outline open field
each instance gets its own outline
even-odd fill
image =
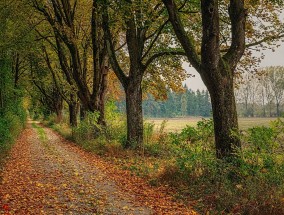
[[[146,119],[146,122],[153,122],[157,131],[160,127],[161,123],[165,120],[167,120],[165,130],[167,132],[178,132],[182,130],[182,129],[187,126],[185,125],[196,126],[197,122],[201,120],[203,118],[199,117],[187,117],[183,118],[154,118]],[[239,123],[240,129],[247,129],[251,127],[258,126],[269,126],[270,122],[276,119],[277,118],[239,118]]]

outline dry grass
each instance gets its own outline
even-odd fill
[[[156,118],[146,119],[146,122],[151,122],[155,124],[155,128],[157,131],[160,127],[161,123],[165,120],[167,120],[166,126],[165,128],[165,132],[178,132],[182,130],[182,129],[187,126],[185,125],[196,126],[197,122],[201,120],[203,118],[199,117],[187,117],[183,118]],[[244,130],[255,126],[268,126],[270,122],[276,119],[277,118],[239,118],[239,123],[240,129]]]

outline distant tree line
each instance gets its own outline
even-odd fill
[[[148,94],[146,99],[143,102],[143,113],[145,117],[163,117],[168,118],[172,117],[193,116],[200,116],[207,117],[211,116],[211,112],[212,110],[210,101],[209,92],[204,90],[198,90],[194,91],[190,89],[185,85],[184,92],[175,92],[171,90],[168,90],[167,95],[167,100],[157,100],[150,94]],[[125,100],[117,102],[117,105],[119,112],[125,112]]]
[[[262,69],[256,74],[248,74],[244,76],[235,92],[237,104],[237,112],[240,117],[281,117],[284,113],[284,67],[276,66],[268,67]],[[211,106],[209,92],[206,90],[198,90],[194,91],[185,85],[184,88],[184,92],[175,92],[171,90],[168,90],[167,95],[167,99],[163,100],[157,100],[149,93],[143,103],[143,113],[145,117],[169,118],[172,117],[197,116],[207,117],[211,116],[212,107]],[[125,100],[117,102],[118,111],[125,113]]]
[[[237,106],[239,116],[248,117],[279,117],[283,116],[284,110],[284,67],[276,66],[263,68],[259,73],[258,78],[255,78],[255,75],[247,74],[244,78],[242,83],[239,88],[236,92]]]

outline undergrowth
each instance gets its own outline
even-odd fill
[[[77,144],[87,150],[100,155],[106,159],[135,174],[146,179],[151,185],[167,184],[176,190],[176,199],[193,205],[201,214],[284,214],[283,199],[284,195],[284,144],[284,122],[282,118],[271,123],[270,127],[261,126],[248,129],[240,135],[243,147],[236,155],[234,161],[228,162],[216,159],[214,146],[213,121],[204,119],[198,123],[196,127],[188,126],[178,133],[168,133],[164,132],[167,122],[163,122],[160,128],[156,129],[153,123],[144,123],[144,145],[142,151],[125,150],[123,146],[126,136],[125,120],[121,115],[116,116],[108,119],[109,126],[100,129],[100,136],[95,136],[93,132],[97,132],[96,123],[89,120],[81,123],[73,132],[73,137]],[[96,118],[92,116],[92,121]]]
[[[16,107],[11,107],[9,111],[0,112],[0,172],[3,166],[3,165],[13,143],[16,139],[22,130],[25,124],[26,118],[26,114],[24,110],[20,107],[14,106]]]

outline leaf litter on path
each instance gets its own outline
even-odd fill
[[[66,140],[50,129],[39,127],[45,132],[45,138],[40,138],[36,128],[32,128],[30,123],[27,128],[23,131],[11,151],[10,157],[0,177],[2,180],[0,184],[0,214],[15,214],[19,215],[38,214],[82,214],[86,215],[91,214],[197,214],[197,213],[181,204],[174,201],[170,194],[168,196],[169,189],[166,187],[151,187],[142,179],[132,175],[129,171],[120,169],[116,166],[96,156],[81,149],[73,143]]]

